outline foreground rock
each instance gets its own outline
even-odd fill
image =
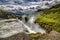
[[[60,40],[60,33],[59,33],[55,31],[51,31],[48,35],[44,35],[39,38],[38,40]]]
[[[60,40],[60,33],[56,32],[57,31],[52,31],[48,34],[42,34],[44,35],[40,34],[41,35],[37,34],[40,36],[35,35],[35,37],[33,38],[28,35],[23,33],[19,33],[15,35],[5,38],[1,38],[0,40]]]
[[[18,34],[5,38],[1,38],[0,40],[30,40],[30,39],[26,34],[22,33],[18,33]]]

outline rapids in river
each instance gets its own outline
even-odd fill
[[[19,20],[18,18],[14,19],[10,19],[0,20],[0,38],[3,38],[8,37],[14,35],[18,33],[24,33],[28,34],[35,33],[39,32],[43,34],[44,33],[46,33],[44,29],[40,27],[37,23],[34,23],[35,19],[35,17],[33,16],[29,18],[28,22],[24,22],[24,18],[23,20]]]

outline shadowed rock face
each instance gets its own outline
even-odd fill
[[[1,38],[0,40],[30,40],[30,39],[26,34],[22,33],[18,33],[18,34],[5,38]]]

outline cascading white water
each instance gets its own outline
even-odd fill
[[[35,17],[33,16],[29,19],[28,24],[29,22],[29,28],[30,26],[31,30],[35,31],[36,33],[39,32],[43,34],[44,32],[45,34],[45,30],[40,27],[36,22],[36,24],[34,23],[35,19]]]
[[[18,22],[15,18],[14,20],[10,19],[12,20],[2,20],[0,23],[0,38],[3,38],[11,36],[18,33],[24,32],[25,29],[23,25],[21,24],[23,23]],[[6,21],[13,21],[11,22],[4,22]]]
[[[37,33],[36,32],[31,30],[30,27],[29,27],[17,18],[15,19],[5,20],[1,20],[0,23],[0,38],[4,38],[14,35],[18,33],[22,33],[23,32],[27,34],[33,33]],[[27,30],[29,32],[24,31]]]
[[[28,34],[33,33],[37,33],[35,31],[31,30],[31,28],[25,24],[21,21],[20,21],[28,31],[30,33]]]
[[[0,21],[0,38],[5,38],[16,34],[19,33],[23,32],[27,34],[41,32],[39,33],[43,33],[41,34],[45,33],[45,30],[40,27],[39,25],[34,23],[35,19],[34,15],[33,17],[31,17],[27,23],[25,23],[17,18],[16,19],[4,20]],[[28,32],[26,32],[27,29]]]

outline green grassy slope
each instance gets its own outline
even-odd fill
[[[40,12],[38,13],[41,13],[41,15],[38,15],[37,18],[36,22],[38,23],[44,28],[49,31],[50,29],[53,30],[60,32],[60,5],[56,5],[56,6],[49,9],[43,10],[42,13]]]

